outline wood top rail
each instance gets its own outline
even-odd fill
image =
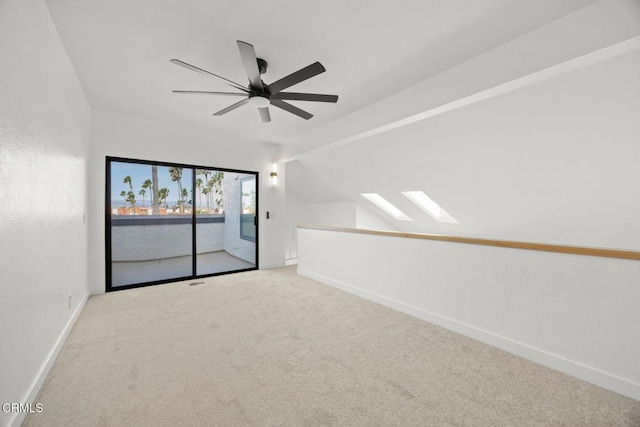
[[[407,238],[463,243],[480,245],[541,251],[582,255],[633,260],[640,260],[640,252],[636,251],[572,246],[548,244],[508,241],[488,239],[461,237],[419,233],[359,229],[327,226],[307,225],[298,225],[297,227],[301,229],[307,229],[362,234]]]

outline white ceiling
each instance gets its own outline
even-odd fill
[[[594,0],[457,0],[347,1],[253,0],[249,1],[159,0],[46,0],[47,5],[91,106],[173,122],[210,127],[240,140],[288,144],[309,137],[322,127],[357,110],[586,5]],[[296,86],[290,90],[340,95],[338,104],[291,102],[315,115],[309,122],[271,106],[272,123],[262,124],[254,107],[246,106],[221,117],[212,117],[213,113],[236,101],[226,97],[175,95],[171,89],[225,91],[231,88],[215,78],[195,73],[169,63],[170,59],[177,58],[233,80],[244,82],[246,77],[236,45],[236,39],[254,44],[258,56],[269,62],[269,70],[263,77],[267,84],[318,60],[328,71]]]
[[[359,195],[378,191],[415,220],[409,224],[390,221],[400,230],[520,240],[635,249],[640,248],[640,193],[636,190],[640,177],[640,130],[637,119],[640,108],[640,2],[636,0],[494,0],[310,1],[45,0],[91,106],[191,126],[236,144],[276,143],[286,164],[286,190],[306,202],[355,202],[384,218],[383,214]],[[328,71],[293,87],[291,91],[338,94],[338,104],[291,102],[315,115],[309,122],[272,107],[272,123],[262,124],[255,108],[248,105],[219,118],[211,114],[233,103],[227,98],[175,95],[171,89],[225,91],[230,89],[222,81],[177,67],[168,61],[177,58],[238,82],[246,79],[235,40],[253,43],[258,56],[270,62],[264,80],[267,84],[318,60]],[[456,225],[438,224],[400,195],[400,191],[423,190],[461,223]],[[429,119],[412,122],[404,120],[425,113]]]

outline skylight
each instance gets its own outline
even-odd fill
[[[399,221],[412,221],[412,219],[410,218],[396,207],[377,193],[362,193],[361,195],[373,203],[378,207],[395,219]]]
[[[458,223],[458,221],[454,218],[439,205],[423,192],[421,191],[409,191],[401,193],[405,196],[420,208],[432,217],[435,221],[443,223]]]

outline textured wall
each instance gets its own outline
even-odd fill
[[[89,137],[90,109],[43,1],[3,0],[0,4],[0,206],[0,337],[0,402],[24,402],[33,386],[76,308],[88,294],[87,267],[87,232],[85,222],[87,195],[87,157]],[[12,422],[12,415],[0,411],[0,426]],[[69,294],[73,294],[69,307]]]
[[[248,241],[240,238],[241,191],[240,184],[242,179],[253,176],[254,175],[241,174],[226,172],[224,177],[223,186],[225,214],[224,247],[227,252],[246,261],[255,263],[255,242]]]
[[[634,398],[640,400],[640,348],[638,338],[640,287],[640,262],[626,260],[414,239],[303,229],[299,229],[298,272],[429,321]]]
[[[165,225],[147,226],[137,225],[112,227],[112,261],[142,261],[168,258],[188,255],[192,254],[192,224],[179,224],[177,225]],[[197,237],[196,245],[198,254],[222,250],[224,249],[224,233],[225,223],[208,223],[196,225]]]

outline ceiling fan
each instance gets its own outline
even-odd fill
[[[313,115],[287,102],[288,100],[337,103],[338,95],[333,95],[287,92],[282,90],[322,73],[326,70],[320,62],[316,62],[270,84],[265,84],[260,77],[266,72],[268,64],[264,59],[257,58],[253,45],[241,41],[237,41],[238,46],[244,67],[246,71],[249,83],[246,87],[238,83],[187,63],[177,59],[171,59],[170,62],[188,69],[213,76],[223,80],[228,84],[242,92],[219,92],[175,90],[171,91],[179,94],[195,94],[233,96],[242,97],[243,99],[215,113],[214,116],[221,116],[246,104],[251,104],[258,108],[262,122],[266,123],[271,121],[268,105],[277,107],[307,120],[314,116]]]

